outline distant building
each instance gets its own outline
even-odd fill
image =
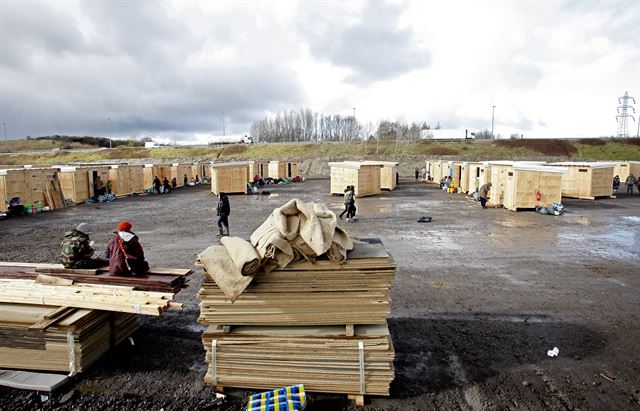
[[[157,148],[160,147],[156,144],[158,143],[153,142],[145,142],[145,146],[143,147],[148,148]]]
[[[463,128],[459,129],[440,129],[420,130],[420,139],[446,140],[455,140],[474,139],[477,131],[476,129],[466,129]]]

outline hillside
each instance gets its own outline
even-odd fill
[[[42,140],[20,140],[20,149],[8,154],[4,142],[0,144],[0,164],[4,166],[30,164],[62,164],[66,163],[138,159],[163,160],[213,159],[217,158],[232,159],[272,159],[287,158],[299,160],[317,158],[328,158],[335,159],[346,158],[387,157],[399,159],[404,157],[445,158],[454,158],[464,160],[488,160],[511,159],[531,160],[540,159],[605,161],[603,160],[640,160],[640,139],[628,139],[622,140],[608,139],[560,140],[550,139],[531,139],[527,140],[497,140],[442,142],[436,141],[382,142],[322,143],[268,144],[221,146],[190,146],[147,149],[140,147],[119,146],[113,149],[101,149],[89,150],[87,146],[76,147],[82,150],[50,150]],[[38,151],[26,153],[25,150]]]

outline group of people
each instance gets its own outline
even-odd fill
[[[356,212],[355,199],[356,199],[355,190],[355,186],[352,185],[348,185],[345,190],[344,199],[344,204],[345,208],[343,212],[338,216],[341,220],[346,213],[346,221],[351,222],[357,220],[355,216]]]
[[[107,180],[106,185],[99,176],[97,176],[94,182],[94,192],[96,197],[99,196],[112,193],[113,184],[111,180]]]
[[[89,236],[93,230],[90,224],[83,222],[69,232],[65,233],[61,245],[61,251],[60,260],[64,267],[70,269],[94,269],[108,266],[110,275],[116,276],[143,275],[148,272],[149,266],[144,256],[144,252],[136,234],[131,231],[132,225],[126,221],[119,223],[111,238],[108,242],[104,254],[104,258],[96,255],[93,247],[94,243]]]
[[[629,174],[625,180],[626,188],[626,194],[633,196],[634,186],[637,186],[640,195],[640,179],[636,178],[633,174]],[[618,174],[613,179],[613,194],[615,195],[619,193],[621,180]]]
[[[168,177],[163,177],[162,181],[155,175],[153,182],[154,192],[158,194],[165,194],[170,192],[172,188],[177,188],[177,183],[176,178],[173,178],[171,184],[167,178]]]

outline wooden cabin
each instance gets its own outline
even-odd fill
[[[462,162],[461,165],[460,178],[460,182],[459,189],[460,187],[460,192],[467,194],[470,190],[471,191],[469,187],[470,163],[466,162]]]
[[[488,204],[495,205],[503,205],[504,199],[504,195],[508,174],[514,165],[523,165],[540,166],[545,164],[544,162],[522,161],[524,162],[502,161],[491,161],[489,163],[491,175],[490,181],[492,184],[490,196],[488,200]]]
[[[257,161],[251,161],[250,166],[250,173],[251,181],[253,181],[253,177],[257,175],[258,177],[263,178],[268,177],[269,171],[269,161],[255,160]]]
[[[554,166],[565,168],[568,172],[562,175],[562,195],[568,197],[593,200],[598,197],[612,197],[612,182],[614,174],[615,163],[568,163],[555,163]]]
[[[640,161],[627,161],[625,162],[618,162],[614,163],[614,176],[617,175],[620,177],[621,183],[621,189],[625,183],[626,178],[632,173],[636,178],[636,179],[640,178]]]
[[[478,191],[480,186],[480,175],[481,163],[475,162],[467,163],[468,174],[467,183],[467,192],[472,193]]]
[[[386,190],[394,190],[396,187],[396,174],[398,170],[399,163],[390,161],[364,161],[363,164],[380,165],[380,188]]]
[[[447,170],[445,175],[451,177],[451,186],[456,189],[460,189],[461,178],[462,166],[462,162],[456,161],[448,161],[446,167],[446,171]]]
[[[145,193],[146,189],[144,178],[144,165],[129,165],[129,172],[131,192],[136,193]]]
[[[222,192],[227,194],[232,193],[246,193],[249,173],[249,166],[250,162],[231,162],[227,163],[216,163],[211,165],[210,173],[211,177],[211,191],[216,195]]]
[[[65,199],[69,200],[75,203],[81,203],[90,198],[93,197],[93,181],[91,169],[84,167],[64,166],[59,168],[58,176]]]
[[[380,170],[381,166],[376,164],[366,164],[359,162],[332,162],[328,164],[331,170],[331,194],[344,194],[345,188],[349,185],[354,185],[356,196],[360,197],[381,194],[380,183]]]
[[[478,180],[479,187],[491,182],[491,166],[489,162],[482,162],[479,166],[479,172],[478,170],[479,175]]]
[[[154,165],[152,164],[145,164],[142,171],[143,173],[143,183],[144,189],[145,191],[150,189],[153,188],[153,181],[155,176],[154,171]]]
[[[270,161],[268,167],[268,177],[275,179],[286,178],[292,178],[298,176],[299,172],[298,163],[294,161],[279,161]]]
[[[0,172],[0,211],[7,211],[7,202],[15,197],[19,197],[22,203],[30,203],[30,194],[27,190],[27,187],[25,179],[25,169],[2,169]]]
[[[514,211],[525,209],[533,209],[537,207],[549,207],[555,202],[560,204],[562,196],[562,176],[567,173],[566,168],[528,164],[520,164],[516,163],[506,173],[505,184],[503,194],[504,198],[502,203],[506,209]]]
[[[125,165],[111,165],[109,171],[109,176],[107,182],[109,179],[112,183],[112,193],[117,196],[129,195],[133,193],[131,185],[130,172],[129,166]]]
[[[174,177],[176,180],[178,187],[182,187],[184,184],[184,180],[185,174],[189,182],[193,176],[194,177],[192,164],[188,163],[173,163],[171,169],[171,174],[168,178],[170,183]]]
[[[443,161],[439,160],[429,160],[427,163],[427,171],[431,178],[428,182],[439,184],[441,179],[445,174],[443,169],[445,165]]]
[[[47,200],[46,189],[50,181],[57,178],[56,173],[58,169],[56,168],[34,168],[31,166],[25,166],[25,179],[27,194],[26,198],[29,201],[22,200],[23,204],[25,203],[34,204],[38,203],[42,205],[50,205]]]

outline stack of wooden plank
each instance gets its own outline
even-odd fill
[[[66,204],[61,185],[56,175],[51,176],[53,177],[47,179],[44,188],[44,194],[47,204],[51,209],[66,208]]]
[[[259,389],[268,389],[291,385],[292,381],[304,384],[306,390],[318,392],[381,395],[388,395],[389,385],[394,376],[393,362],[394,353],[387,325],[356,326],[354,337],[344,337],[344,329],[338,326],[310,327],[239,327],[226,334],[221,326],[210,326],[203,335],[207,363],[211,364],[205,377],[205,382],[212,385]]]
[[[389,290],[393,280],[396,267],[394,260],[390,257],[382,245],[358,244],[354,250],[349,252],[347,261],[341,265],[325,260],[319,260],[314,263],[304,261],[292,264],[284,269],[258,274],[251,284],[235,302],[231,303],[210,276],[206,275],[199,293],[201,313],[199,321],[206,324],[235,325],[309,325],[384,324],[390,309]]]
[[[225,386],[258,389],[268,389],[303,383],[308,391],[343,393],[357,396],[357,402],[365,395],[388,395],[390,384],[394,376],[393,366],[394,352],[386,321],[390,308],[390,290],[396,270],[395,262],[382,245],[357,242],[354,249],[348,253],[347,261],[341,265],[322,258],[312,262],[305,261],[293,263],[283,269],[277,269],[269,273],[259,273],[234,303],[229,302],[207,272],[199,296],[201,303],[200,322],[209,325],[203,337],[209,368],[205,381],[219,387]]]
[[[187,286],[188,277],[193,271],[189,269],[161,268],[152,268],[145,276],[109,276],[108,268],[92,269],[66,269],[60,264],[44,264],[30,263],[0,262],[0,278],[11,279],[36,279],[39,274],[44,274],[88,284],[96,284],[125,286],[132,287],[137,290],[171,293],[176,293]]]
[[[26,369],[48,371],[81,372],[107,352],[113,344],[117,344],[129,337],[138,327],[139,323],[135,314],[119,313],[88,309],[79,309],[40,305],[0,303],[0,368]]]
[[[174,294],[133,290],[132,287],[108,285],[84,284],[47,285],[38,280],[6,279],[0,279],[0,302],[9,303],[61,306],[150,315],[158,316],[166,310],[175,308],[180,310],[181,304],[172,302]],[[72,282],[71,280],[61,280]]]

